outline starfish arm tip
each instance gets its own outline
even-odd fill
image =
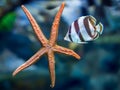
[[[16,69],[13,73],[12,75],[14,76],[24,69],[24,67],[22,65]]]
[[[14,76],[20,72],[21,71],[23,70],[19,67],[13,72],[12,76]]]
[[[62,5],[65,5],[65,2],[62,2]]]
[[[81,57],[79,56],[81,55],[79,55],[73,51],[73,53],[71,55],[78,59],[79,61]]]
[[[19,67],[13,72],[12,76],[14,76],[18,74],[18,73],[24,69],[25,68],[21,66]]]
[[[77,54],[77,58],[79,61],[81,57],[78,55]]]
[[[23,8],[26,6],[22,5],[20,6]]]
[[[17,73],[15,70],[12,75],[14,77]]]
[[[53,88],[54,88],[54,85],[51,84],[50,87]]]

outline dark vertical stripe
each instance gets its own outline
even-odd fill
[[[90,30],[88,20],[90,17],[88,16],[87,18],[86,16],[83,22],[87,32],[90,37],[93,38],[94,35],[92,35]]]
[[[79,37],[79,38],[83,43],[85,41],[82,36],[80,30],[78,23],[78,21],[77,19],[74,23],[74,25],[76,32]]]
[[[69,31],[68,35],[70,40],[73,42],[72,38],[71,37],[71,25],[69,29],[68,31]]]

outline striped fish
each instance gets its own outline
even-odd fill
[[[71,24],[65,37],[64,36],[64,40],[76,43],[87,43],[87,41],[91,41],[96,39],[101,35],[103,31],[103,27],[102,23],[98,23],[96,26],[96,20],[93,16],[89,15],[88,16],[84,16],[80,17],[75,21]]]

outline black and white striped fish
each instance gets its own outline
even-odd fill
[[[102,23],[100,23],[96,25],[96,20],[93,16],[89,15],[88,16],[84,16],[80,17],[75,21],[71,24],[65,37],[64,36],[64,40],[65,40],[76,43],[87,43],[87,41],[91,41],[96,39],[100,36],[98,35],[101,35],[103,31],[103,27]]]

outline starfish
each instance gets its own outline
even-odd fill
[[[49,86],[54,87],[55,83],[55,66],[54,53],[56,52],[65,54],[74,56],[75,58],[80,59],[80,56],[74,52],[74,51],[64,47],[60,46],[56,44],[56,40],[58,35],[58,29],[61,15],[63,11],[65,5],[64,1],[61,5],[60,9],[59,10],[56,15],[54,20],[53,23],[51,30],[50,38],[48,41],[47,39],[42,32],[40,27],[39,27],[37,23],[33,17],[24,5],[21,6],[26,15],[29,20],[36,35],[38,39],[41,43],[42,44],[42,48],[35,53],[30,59],[20,66],[13,72],[13,76],[14,76],[21,71],[35,63],[43,54],[47,54],[48,58],[49,65],[49,69],[51,80],[51,85]]]

